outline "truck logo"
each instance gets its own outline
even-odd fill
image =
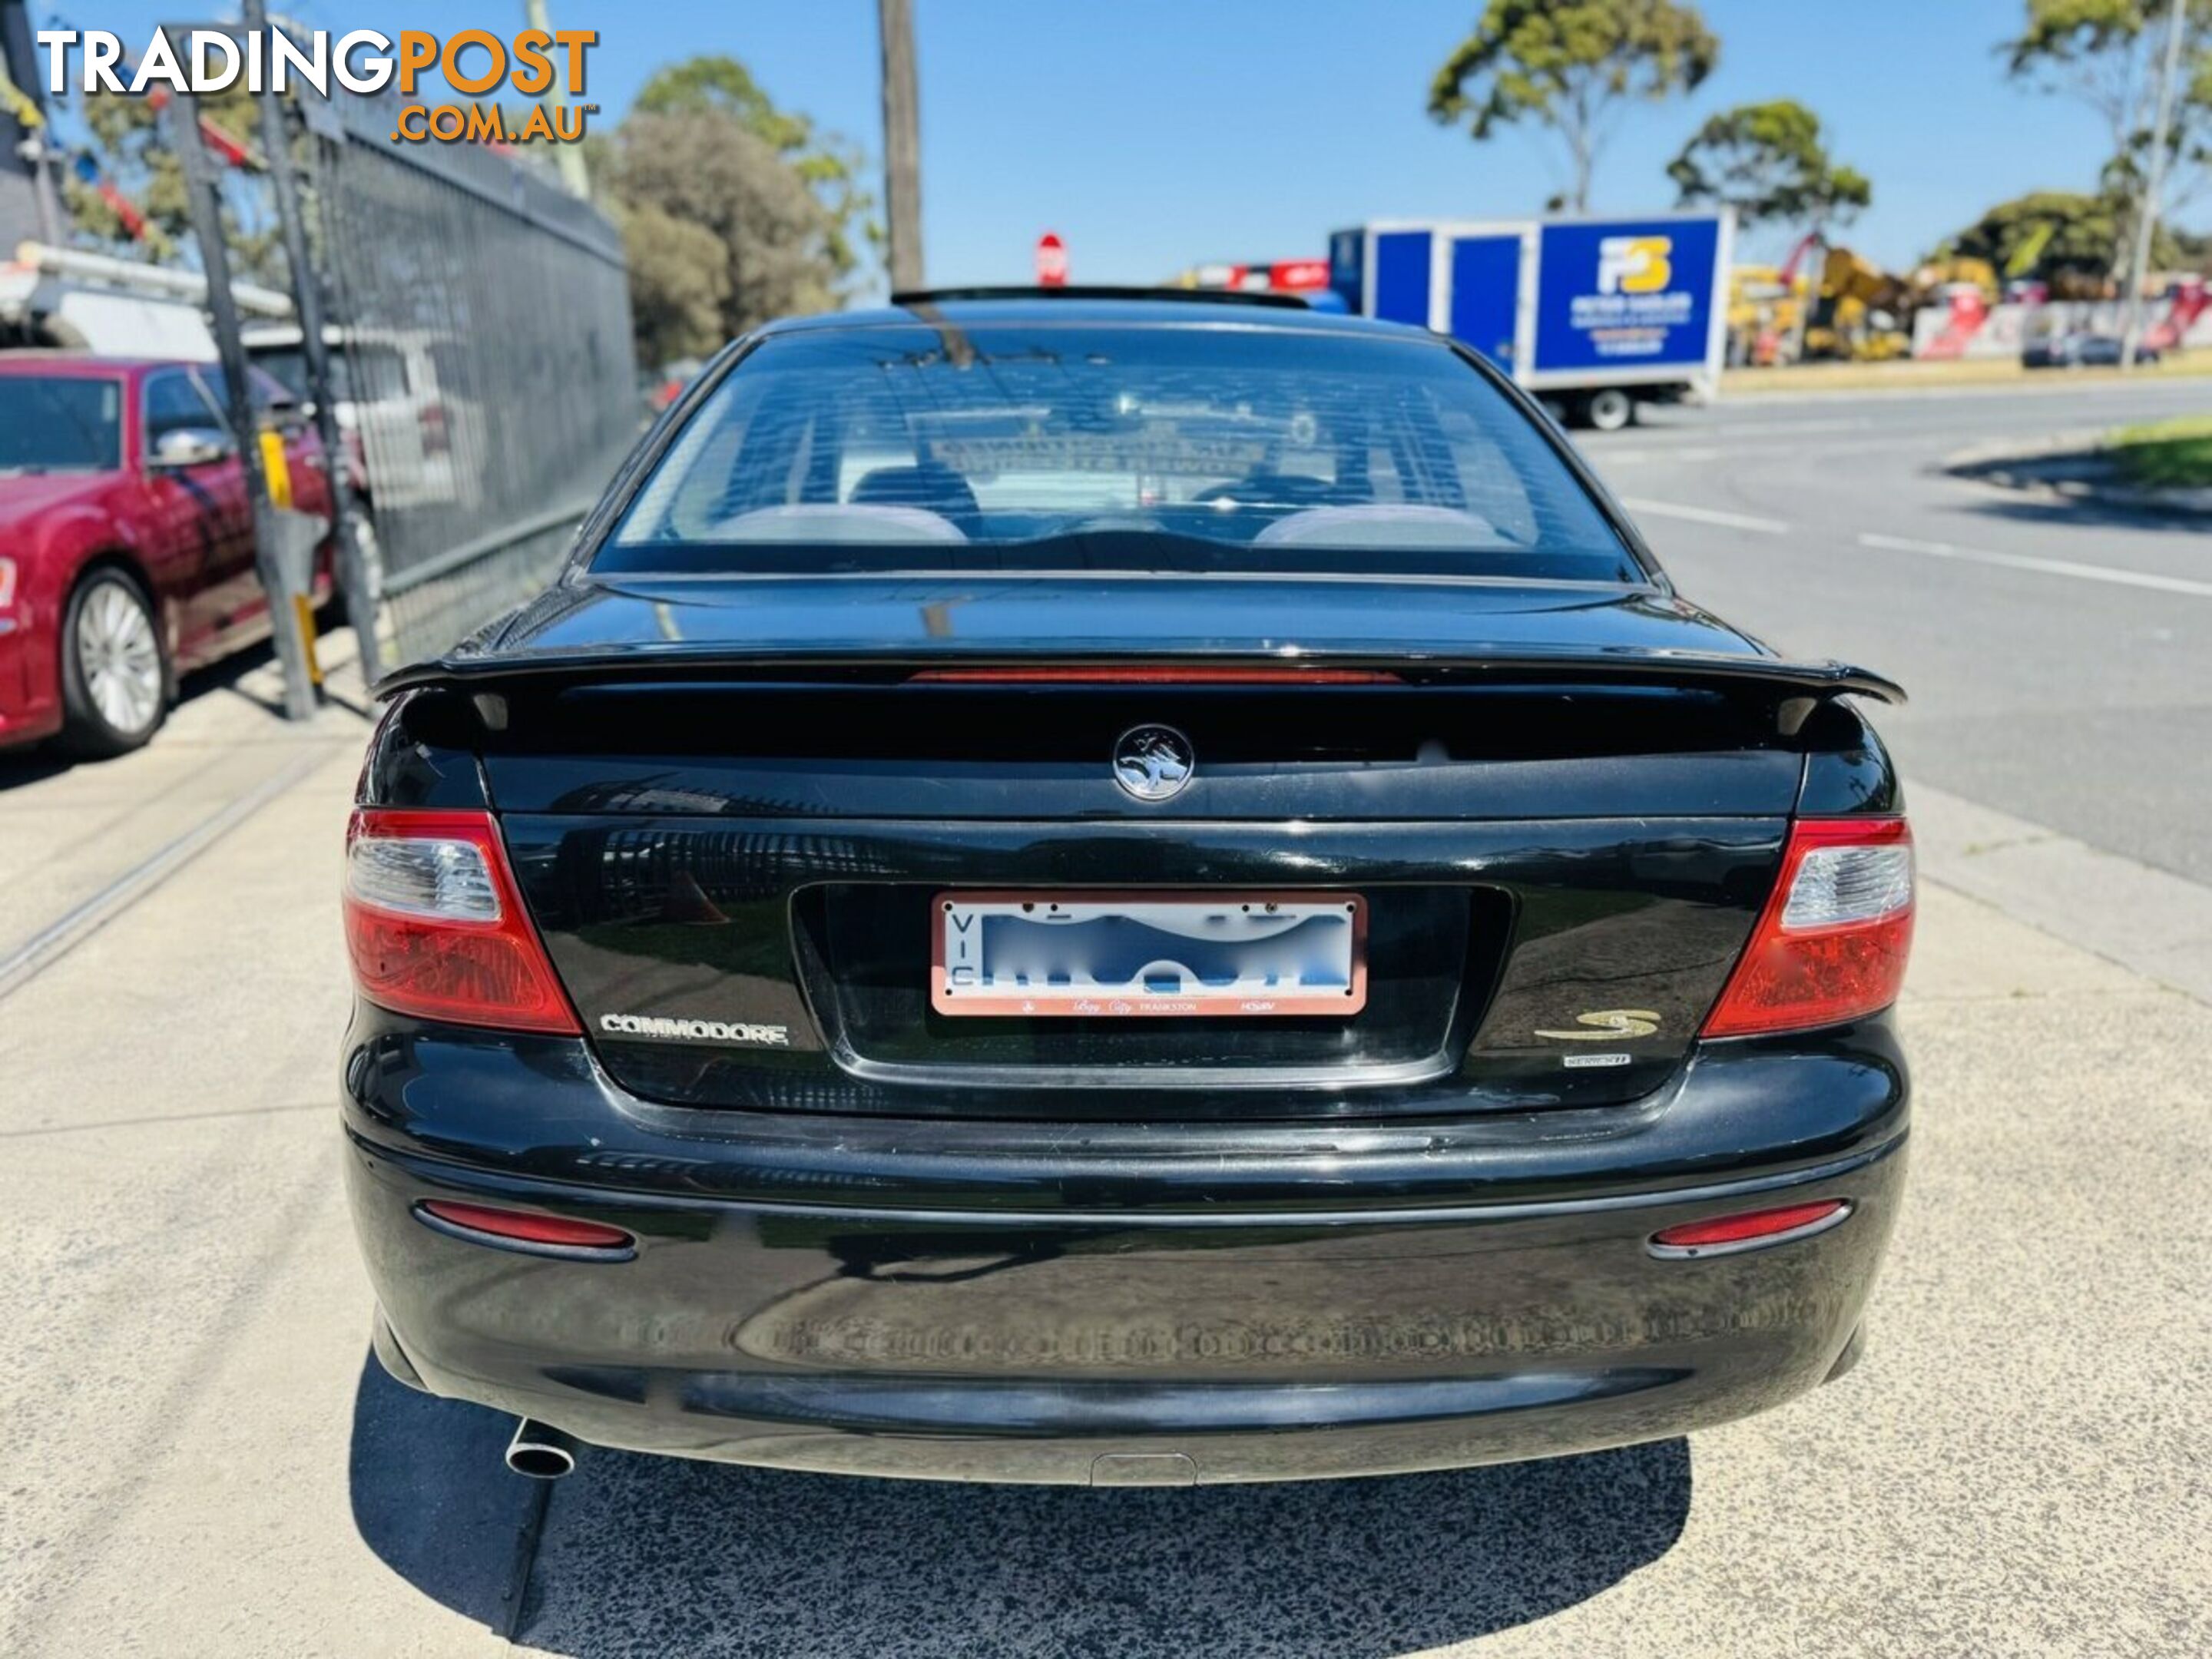
[[[1575,1016],[1576,1024],[1589,1030],[1538,1030],[1533,1033],[1537,1037],[1558,1041],[1588,1042],[1647,1036],[1658,1032],[1661,1017],[1656,1012],[1644,1010],[1623,1009],[1586,1012]]]
[[[1666,234],[1606,237],[1599,240],[1598,285],[1601,294],[1644,294],[1663,291],[1671,281],[1673,239]]]

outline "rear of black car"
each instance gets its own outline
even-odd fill
[[[347,918],[359,992],[344,1066],[349,1183],[379,1302],[378,1352],[402,1380],[538,1419],[586,1443],[793,1467],[946,1478],[1150,1484],[1381,1473],[1552,1454],[1676,1433],[1788,1399],[1846,1364],[1899,1198],[1908,1091],[1889,1016],[1911,926],[1910,852],[1888,759],[1844,694],[1888,689],[1853,670],[1784,663],[1670,594],[1621,526],[1593,571],[1544,561],[1574,491],[1601,527],[1607,510],[1510,392],[1432,343],[1311,325],[1334,372],[1376,380],[1361,413],[1318,380],[1241,387],[1236,343],[1185,385],[1128,366],[1178,361],[1190,325],[1127,307],[1072,337],[1060,313],[848,331],[876,364],[999,377],[967,405],[930,380],[908,453],[891,453],[883,410],[798,425],[769,390],[744,419],[775,465],[720,469],[698,537],[629,536],[641,513],[680,525],[684,434],[715,416],[711,383],[634,466],[563,585],[448,661],[404,676],[367,763],[349,852]],[[1472,550],[1429,532],[1476,512],[1370,412],[1404,391],[1358,350],[1431,353],[1506,420]],[[1038,403],[1038,360],[1127,370],[1106,401]],[[1267,527],[1322,514],[1322,550]],[[1497,491],[1522,478],[1528,535]],[[1082,524],[1038,523],[1073,492]],[[1098,512],[1099,473],[1129,501]],[[766,513],[772,539],[726,532]]]

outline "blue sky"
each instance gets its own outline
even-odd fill
[[[1480,146],[1427,120],[1423,106],[1429,76],[1480,11],[1480,0],[915,0],[921,72],[926,252],[933,283],[1028,281],[1032,241],[1046,228],[1063,234],[1076,281],[1154,282],[1200,260],[1320,256],[1329,229],[1370,217],[1520,214],[1538,208],[1566,179],[1553,139],[1510,133]],[[2006,83],[1992,46],[2018,25],[2021,0],[1862,0],[1838,8],[1793,0],[1707,0],[1701,9],[1724,44],[1721,68],[1693,99],[1636,109],[1622,123],[1598,170],[1594,207],[1628,212],[1671,202],[1663,165],[1706,113],[1738,102],[1796,96],[1824,118],[1833,155],[1870,175],[1875,204],[1845,237],[1881,262],[1901,264],[1993,203],[2033,188],[2090,188],[2103,152],[2099,122],[2084,108]],[[744,60],[775,99],[879,151],[874,0],[665,0],[621,7],[550,0],[556,27],[598,27],[590,97],[616,117],[656,67],[699,52],[726,52]],[[522,0],[491,6],[468,0],[279,0],[274,8],[319,27],[520,28]],[[31,0],[40,27],[57,11],[78,27],[111,27],[142,42],[155,20],[194,11],[171,0]]]

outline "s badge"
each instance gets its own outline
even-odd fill
[[[1624,1009],[1586,1012],[1575,1016],[1577,1024],[1588,1030],[1537,1030],[1532,1034],[1540,1038],[1561,1041],[1591,1042],[1649,1036],[1659,1031],[1660,1015],[1654,1011]]]

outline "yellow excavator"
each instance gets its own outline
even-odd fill
[[[1739,266],[1732,276],[1729,319],[1733,362],[1753,364],[1802,360],[1882,361],[1910,355],[1912,312],[1945,297],[1958,284],[1977,287],[1994,303],[1999,286],[1995,270],[1984,260],[1960,256],[1923,265],[1907,277],[1887,271],[1850,247],[1824,243],[1814,234],[1801,240],[1781,266]],[[1811,255],[1821,255],[1816,268],[1812,267]]]
[[[1731,366],[1768,366],[1783,360],[1801,331],[1805,283],[1802,276],[1785,280],[1781,268],[1770,264],[1736,264],[1729,272],[1727,314],[1728,361]]]
[[[1818,296],[1803,336],[1803,356],[1864,362],[1886,360],[1908,355],[1911,347],[1910,315],[1917,301],[1913,283],[1884,270],[1849,247],[1832,245],[1825,250]]]

